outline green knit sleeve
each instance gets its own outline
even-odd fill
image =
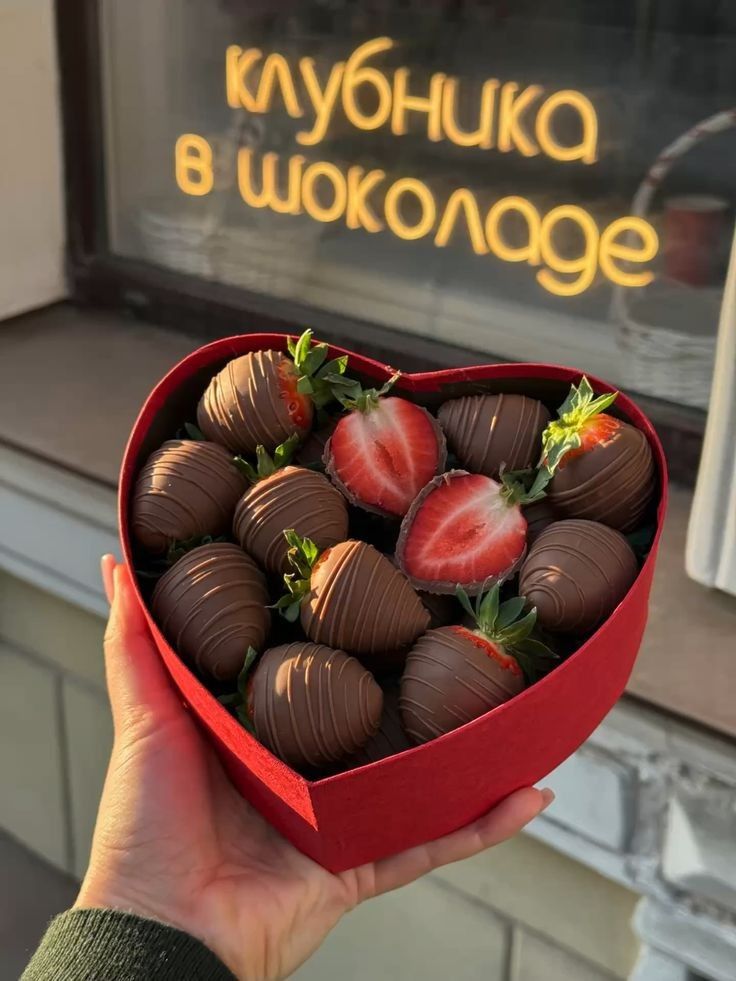
[[[101,909],[74,909],[61,914],[52,921],[39,947],[22,976],[21,981],[154,981],[234,981],[234,976],[204,944],[178,929],[124,912]]]

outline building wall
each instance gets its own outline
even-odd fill
[[[330,978],[389,979],[516,981],[591,981],[626,977],[633,964],[637,946],[630,924],[637,895],[531,838],[524,835],[478,858],[447,868],[412,886],[368,904],[348,916],[318,954],[296,976],[302,981]],[[84,870],[111,741],[111,724],[105,695],[102,650],[104,621],[9,575],[0,572],[0,785],[7,790],[0,797],[0,826],[54,864],[79,876]]]
[[[55,49],[53,0],[1,0],[0,5],[0,89],[5,95],[0,101],[0,130],[3,148],[0,154],[0,189],[2,193],[2,220],[0,224],[0,319],[59,299],[64,296],[63,254],[64,232],[58,74]]]

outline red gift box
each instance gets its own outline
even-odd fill
[[[612,411],[645,432],[652,448],[659,474],[657,528],[652,547],[631,589],[607,621],[573,654],[548,675],[516,697],[461,728],[397,756],[317,781],[308,781],[277,759],[236,721],[177,656],[156,625],[137,586],[137,593],[157,646],[173,680],[243,796],[300,849],[333,873],[378,859],[454,831],[477,818],[515,790],[534,784],[569,757],[599,724],[623,692],[632,669],[646,623],[649,594],[667,500],[667,471],[662,447],[650,422],[631,400],[620,394]],[[119,517],[124,560],[134,568],[129,525],[129,503],[135,478],[147,456],[187,420],[194,419],[196,403],[212,375],[230,359],[258,349],[286,350],[284,334],[250,334],[219,340],[192,353],[168,373],[153,390],[135,423],[123,460],[119,492]],[[500,364],[402,376],[395,389],[432,408],[450,397],[479,392],[518,391],[543,399],[551,408],[561,404],[581,372],[569,368],[542,364]],[[389,378],[393,369],[363,357],[333,347],[329,357],[349,353],[351,375],[380,384]],[[596,394],[613,391],[611,386],[588,375]]]

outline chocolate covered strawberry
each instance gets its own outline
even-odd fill
[[[436,420],[423,408],[402,398],[387,395],[399,374],[381,388],[364,390],[357,381],[336,377],[330,378],[335,396],[349,412],[338,421],[325,449],[324,460],[327,472],[350,502],[369,511],[386,516],[403,517],[417,494],[445,466],[446,450],[444,435]]]
[[[603,411],[615,401],[617,393],[608,393],[596,398],[587,378],[583,377],[578,386],[573,385],[567,399],[559,409],[558,419],[550,423],[544,432],[541,464],[552,478],[548,490],[550,502],[561,517],[595,520],[624,532],[632,531],[640,524],[655,491],[655,472],[653,456],[646,435],[631,425]]]
[[[168,440],[149,457],[137,477],[132,496],[130,513],[132,535],[149,553],[163,554],[173,543],[221,535],[229,529],[236,502],[247,486],[245,479],[237,470],[232,455],[221,446],[211,442],[198,440]]]
[[[382,760],[411,748],[412,744],[404,731],[399,708],[399,690],[397,685],[383,686],[383,708],[379,728],[358,752],[343,762],[341,769],[351,769]]]
[[[252,716],[256,737],[281,759],[294,766],[320,767],[349,756],[366,743],[379,727],[383,698],[382,691],[369,672],[354,657],[320,644],[297,642],[266,651],[254,669],[251,693]]]
[[[382,554],[365,542],[349,540],[322,551],[311,540],[300,538],[292,529],[285,533],[290,547],[289,558],[296,572],[284,577],[288,592],[276,605],[283,615],[292,622],[299,618],[309,640],[358,655],[370,667],[379,667],[382,653],[405,649],[428,627],[430,618],[416,593],[403,574]]]
[[[432,593],[454,594],[459,585],[472,595],[484,591],[491,583],[503,580],[513,573],[523,558],[526,549],[527,523],[521,507],[538,499],[543,493],[544,478],[535,479],[527,490],[531,475],[525,481],[517,475],[504,475],[500,483],[487,476],[454,470],[434,478],[418,495],[402,523],[395,555],[401,568],[416,588]]]
[[[347,364],[346,356],[327,362],[328,345],[311,343],[312,331],[305,331],[297,341],[288,339],[288,354],[272,350],[252,352],[228,362],[212,380],[201,398],[197,411],[197,423],[207,438],[236,452],[253,454],[261,443],[269,452],[296,432],[302,438],[311,428],[315,408],[325,404],[333,397],[326,376],[340,377]]]
[[[459,727],[519,694],[527,686],[522,661],[537,668],[552,666],[554,653],[531,636],[536,620],[536,610],[524,613],[526,602],[523,597],[516,597],[504,603],[499,603],[499,587],[496,586],[472,605],[464,591],[458,590],[458,597],[473,623],[474,627],[452,626],[429,631],[420,638],[409,653],[401,681],[400,710],[404,730],[415,744],[423,743]]]
[[[542,434],[550,419],[550,413],[540,401],[522,394],[501,394],[465,396],[445,402],[438,411],[438,420],[446,436],[450,450],[454,453],[462,468],[496,478],[503,472],[521,470],[535,466],[539,458]]]
[[[240,721],[273,753],[289,765],[299,768],[318,769],[350,757],[374,736],[381,720],[383,693],[369,672],[354,658],[340,651],[321,645],[300,641],[271,648],[256,661],[256,653],[251,648],[238,680],[238,692],[219,699],[233,710]]]
[[[237,504],[233,521],[233,533],[244,549],[271,573],[285,573],[289,567],[287,556],[289,546],[283,534],[284,528],[294,528],[298,535],[312,539],[322,549],[346,540],[348,534],[348,514],[345,499],[323,474],[304,468],[289,465],[289,460],[299,437],[295,436],[277,448],[272,458],[261,445],[257,450],[256,467],[241,459],[239,465],[252,484]]]

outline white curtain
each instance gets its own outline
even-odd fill
[[[686,551],[686,569],[691,578],[707,586],[715,587],[736,595],[736,237],[731,252],[729,270],[721,313],[712,387],[704,444],[688,531]]]

